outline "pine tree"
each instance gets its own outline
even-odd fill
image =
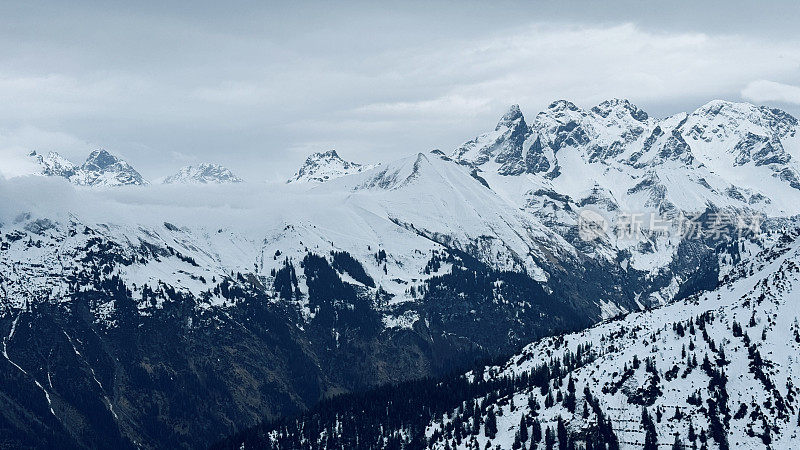
[[[527,442],[528,438],[528,427],[525,414],[523,414],[520,419],[519,432],[521,442]]]
[[[516,432],[512,446],[512,450],[518,450],[522,448],[522,441],[520,440],[520,436],[519,432]]]
[[[532,393],[529,397],[529,401],[528,402],[531,416],[535,417],[539,415],[538,409],[539,411],[540,406],[538,402],[534,397]]]
[[[496,435],[497,431],[497,426],[496,417],[493,409],[489,409],[486,417],[485,424],[485,432],[486,436],[490,439],[494,439]]]
[[[646,408],[643,408],[642,413],[642,426],[645,431],[644,450],[658,450],[658,445],[656,432],[654,423],[648,413]]]
[[[545,433],[545,449],[548,450],[553,450],[555,442],[555,437],[553,431],[551,427],[547,427]]]
[[[548,389],[547,395],[544,402],[544,407],[548,409],[553,407],[555,403],[551,389]]]
[[[679,433],[675,433],[675,438],[674,442],[672,446],[672,450],[685,450],[685,447],[683,443],[680,438]]]
[[[559,416],[557,420],[557,434],[559,450],[567,450],[567,443],[568,439],[567,432],[563,419]]]
[[[576,405],[575,386],[574,381],[570,375],[567,388],[567,393],[564,399],[563,403],[566,409],[574,414]]]
[[[473,415],[472,419],[472,434],[477,436],[480,432],[481,419],[481,415],[476,411]]]
[[[532,444],[537,444],[541,441],[542,437],[542,429],[540,423],[537,419],[533,419],[531,437]]]

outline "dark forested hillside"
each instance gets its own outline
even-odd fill
[[[331,449],[545,449],[552,450],[640,448],[705,449],[772,449],[795,448],[800,439],[800,397],[796,387],[800,345],[800,322],[797,291],[800,286],[800,232],[786,233],[775,246],[742,263],[718,289],[689,296],[670,305],[610,320],[580,332],[540,339],[510,358],[475,368],[465,374],[415,381],[332,398],[297,416],[266,422],[217,443],[214,448]]]

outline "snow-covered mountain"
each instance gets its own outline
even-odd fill
[[[34,151],[28,155],[37,163],[40,170],[37,174],[45,176],[57,176],[69,179],[75,175],[80,168],[56,152],[50,152],[46,155],[41,155]]]
[[[83,164],[78,166],[55,152],[50,152],[45,156],[33,152],[29,155],[38,165],[40,169],[36,174],[47,176],[56,176],[65,178],[76,185],[96,187],[103,187],[133,185],[144,185],[149,183],[128,163],[116,157],[103,149],[92,151]]]
[[[364,171],[374,167],[370,165],[362,165],[357,163],[345,161],[339,156],[335,150],[315,153],[309,156],[294,176],[287,181],[287,183],[315,182],[319,183],[344,176]]]
[[[442,373],[480,356],[493,354],[563,329],[585,327],[609,312],[635,308],[634,294],[620,295],[608,276],[604,282],[596,273],[613,273],[615,269],[589,266],[557,235],[526,218],[472,176],[469,169],[437,157],[420,154],[316,187],[221,185],[199,197],[190,191],[156,185],[133,191],[79,190],[37,200],[33,207],[22,195],[54,189],[47,179],[11,179],[0,184],[0,294],[0,326],[5,348],[0,364],[13,380],[14,392],[0,388],[12,406],[0,410],[2,420],[13,421],[10,411],[21,411],[43,422],[38,432],[49,446],[62,441],[91,445],[101,435],[104,442],[163,444],[206,444],[263,418],[311,406],[328,393],[360,390],[373,385]],[[598,279],[590,298],[571,275],[579,270]],[[98,433],[85,437],[63,421],[74,417]],[[8,433],[24,442],[32,431],[21,424]],[[244,378],[253,380],[259,387],[242,392]],[[152,415],[153,408],[170,410],[161,416]]]
[[[166,177],[161,181],[165,184],[218,184],[239,183],[244,181],[229,170],[221,165],[204,163],[197,166],[186,166],[182,168],[175,174]]]
[[[579,333],[545,339],[529,346],[506,363],[471,375],[490,379],[515,378],[536,373],[544,364],[560,361],[563,367],[543,385],[520,387],[491,400],[479,399],[485,406],[479,414],[484,422],[490,410],[496,418],[497,431],[491,442],[509,449],[520,435],[521,423],[531,427],[534,420],[555,433],[559,417],[574,441],[594,439],[593,433],[602,434],[604,421],[619,441],[620,448],[637,448],[652,438],[662,445],[679,443],[712,448],[792,448],[800,441],[799,406],[796,383],[800,372],[800,295],[800,244],[797,231],[783,236],[778,244],[740,266],[727,282],[717,289],[650,311],[634,313]],[[488,439],[485,430],[476,436],[481,449]],[[442,422],[431,424],[428,433],[442,432]],[[451,448],[469,448],[467,439]],[[430,446],[444,449],[445,439]]]
[[[344,161],[333,151],[312,155],[286,186],[223,182],[198,195],[195,187],[152,185],[135,189],[67,189],[44,176],[0,180],[0,327],[4,348],[0,364],[13,381],[0,386],[0,420],[19,425],[18,416],[36,417],[35,432],[50,445],[66,442],[92,447],[99,442],[153,446],[203,445],[256,422],[309,407],[327,395],[450,372],[480,358],[507,354],[545,336],[584,329],[608,318],[689,299],[740,276],[739,264],[780,242],[778,231],[796,224],[800,195],[794,181],[798,168],[797,120],[782,112],[745,104],[712,102],[694,112],[658,120],[625,100],[610,100],[588,110],[560,100],[527,122],[518,106],[510,108],[493,130],[467,142],[449,156],[440,151],[416,154],[369,168]],[[131,166],[102,150],[78,167],[55,154],[31,156],[43,175],[65,177],[75,184],[97,186],[146,183]],[[202,166],[179,172],[181,182],[209,179]],[[33,427],[9,426],[11,436],[29,436]],[[226,170],[214,166],[210,179],[231,178]]]
[[[655,119],[626,100],[608,100],[586,111],[562,99],[553,103],[528,124],[517,106],[512,106],[493,130],[467,142],[452,153],[453,159],[472,168],[501,197],[525,210],[569,240],[572,244],[609,261],[624,261],[629,267],[649,272],[657,277],[666,275],[679,260],[687,218],[704,218],[707,227],[748,223],[756,225],[774,218],[788,218],[800,213],[796,178],[800,170],[800,138],[796,119],[782,111],[740,103],[712,101],[690,114],[680,114],[661,120]],[[587,247],[580,237],[581,212],[587,210],[601,217],[607,230]],[[671,282],[659,292],[652,293],[648,301],[656,304],[675,295],[676,283]],[[677,284],[686,282],[678,275]]]
[[[775,245],[744,262],[715,290],[699,293],[669,305],[612,319],[584,331],[545,338],[529,345],[508,360],[437,381],[414,383],[353,396],[324,404],[292,420],[264,424],[225,442],[225,447],[248,448],[290,448],[301,444],[324,448],[342,446],[455,449],[583,448],[587,449],[684,448],[732,449],[795,448],[800,440],[800,400],[797,389],[800,355],[800,228],[781,234]]]

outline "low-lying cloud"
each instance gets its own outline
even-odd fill
[[[776,102],[800,105],[800,87],[766,80],[758,80],[750,83],[742,90],[741,94],[743,98],[755,102]]]

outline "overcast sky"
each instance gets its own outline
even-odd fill
[[[668,2],[670,6],[653,7],[654,2],[394,2],[390,4],[326,2],[187,2],[164,7],[163,2],[2,2],[0,18],[0,153],[25,149],[56,150],[77,162],[98,146],[123,156],[150,180],[173,172],[183,165],[202,162],[220,162],[251,181],[286,179],[311,152],[335,148],[344,158],[368,163],[438,147],[448,151],[480,132],[491,129],[510,103],[518,103],[530,117],[556,99],[566,98],[585,108],[611,97],[626,97],[657,117],[690,110],[714,98],[769,104],[800,114],[800,2]]]

